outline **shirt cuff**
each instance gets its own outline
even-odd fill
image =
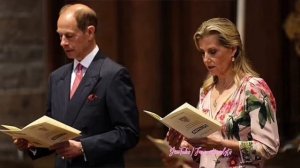
[[[37,152],[37,149],[35,148],[30,148],[29,151],[33,154],[31,155],[36,156]]]
[[[258,154],[256,150],[255,143],[252,141],[239,141],[240,154],[241,156],[242,163],[252,163],[256,161],[261,160],[261,159]]]

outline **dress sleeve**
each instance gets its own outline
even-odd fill
[[[239,141],[240,153],[243,163],[252,163],[259,160],[264,159],[268,159],[276,155],[279,147],[279,138],[277,122],[276,117],[276,106],[275,99],[270,89],[263,79],[259,78],[254,79],[256,80],[250,80],[245,89],[246,96],[244,109],[248,114],[250,118],[250,127],[251,131],[248,135],[248,141]]]

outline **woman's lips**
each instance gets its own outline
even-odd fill
[[[215,68],[215,66],[207,66],[207,67],[209,70]]]

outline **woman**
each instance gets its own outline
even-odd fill
[[[170,130],[167,135],[167,139],[171,146],[197,148],[201,147],[201,154],[197,156],[196,160],[200,160],[200,167],[210,168],[213,167],[263,167],[264,160],[268,159],[276,155],[279,147],[279,138],[276,117],[276,108],[275,99],[271,91],[266,83],[251,67],[244,54],[242,44],[239,33],[233,23],[227,19],[223,18],[213,18],[205,22],[199,27],[194,36],[196,47],[203,59],[204,64],[208,70],[208,75],[201,88],[198,108],[212,118],[219,121],[223,126],[222,130],[204,138],[192,139],[187,139],[174,130]],[[230,150],[229,154],[225,155],[220,152],[204,152],[219,150],[221,151]]]

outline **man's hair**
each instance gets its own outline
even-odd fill
[[[88,7],[85,8],[79,8],[74,12],[74,16],[77,23],[77,27],[82,31],[85,32],[88,26],[94,26],[95,28],[95,33],[97,29],[97,16],[95,11]],[[59,14],[60,15],[66,11],[69,8],[74,5],[67,4],[69,5],[67,5],[63,6],[60,11]]]

